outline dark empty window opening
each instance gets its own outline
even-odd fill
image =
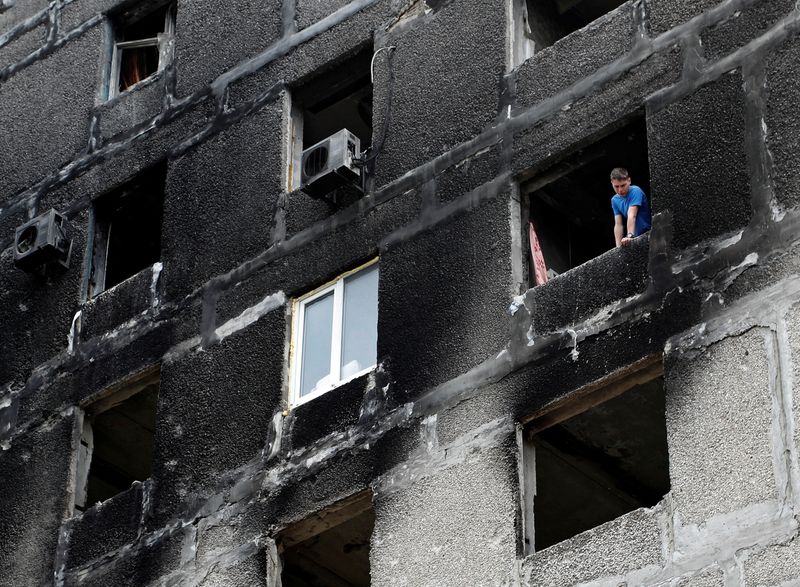
[[[98,502],[102,502],[128,489],[134,481],[145,481],[151,475],[159,384],[159,371],[151,369],[145,374],[116,388],[112,393],[86,406],[79,450],[75,494],[75,510],[83,511]]]
[[[665,399],[663,379],[659,361],[635,373],[620,378],[581,396],[579,400],[565,404],[562,410],[547,414],[532,421],[521,430],[522,456],[524,549],[528,553],[541,550],[641,507],[651,507],[657,504],[670,489],[665,413]]]
[[[92,274],[90,286],[90,295],[96,295],[114,286],[158,261],[161,253],[161,229],[166,165],[162,163],[144,172],[117,190],[101,197],[94,203],[94,229]]]
[[[550,46],[560,39],[575,31],[580,29],[623,4],[626,0],[527,0],[528,26],[528,34],[534,40],[535,52]]]
[[[369,563],[370,541],[374,525],[374,511],[372,507],[371,492],[366,492],[340,502],[284,530],[277,539],[278,549],[282,560],[281,583],[283,587],[368,587],[370,583],[370,568]]]
[[[371,49],[367,48],[345,61],[292,90],[291,150],[292,159],[289,177],[290,189],[301,187],[312,195],[322,197],[344,185],[359,185],[359,170],[353,160],[359,158],[370,145],[372,138],[372,85],[370,75]]]
[[[115,25],[115,42],[112,63],[112,72],[109,88],[109,98],[125,91],[132,86],[154,74],[165,66],[165,48],[174,30],[175,3],[165,5],[146,14],[128,14],[121,17]]]
[[[614,217],[611,206],[611,199],[614,194],[610,179],[610,171],[616,167],[624,167],[630,172],[632,183],[643,189],[652,207],[650,188],[645,119],[639,118],[617,131],[569,156],[522,185],[521,190],[527,197],[529,214],[527,232],[533,228],[529,241],[538,240],[547,275],[551,278],[602,254],[615,247],[614,230]],[[532,262],[530,283],[531,287],[543,281],[535,279],[535,253],[528,247]]]

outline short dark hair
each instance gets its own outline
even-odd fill
[[[630,178],[629,172],[624,168],[619,167],[612,169],[610,176],[611,180],[625,180]]]

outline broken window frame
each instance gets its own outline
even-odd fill
[[[77,424],[80,428],[80,435],[75,458],[75,471],[72,498],[72,513],[83,512],[91,508],[96,504],[87,504],[91,465],[95,447],[92,423],[95,418],[129,399],[154,384],[160,386],[160,365],[155,365],[109,388],[81,403],[81,417],[77,419]]]
[[[169,2],[165,13],[163,31],[154,37],[130,40],[117,40],[121,29],[134,24],[140,19],[162,8],[160,6],[145,14],[141,15],[139,19],[122,23],[114,26],[114,41],[112,53],[108,89],[108,100],[128,92],[147,80],[151,79],[156,73],[163,71],[171,60],[169,49],[170,42],[174,39],[175,29],[175,20],[176,2]],[[120,90],[122,57],[123,50],[136,48],[157,47],[159,55],[158,66],[155,72],[128,86],[124,90]]]
[[[342,378],[342,353],[344,328],[344,308],[345,298],[344,285],[349,278],[373,269],[377,272],[375,293],[376,305],[376,340],[377,336],[378,289],[379,277],[378,257],[341,275],[332,281],[293,300],[292,307],[292,328],[291,333],[288,405],[292,408],[302,405],[348,382],[364,375],[374,370],[377,364],[377,346],[375,361],[370,365]],[[304,331],[307,306],[332,292],[333,300],[330,358],[330,367],[327,383],[303,395],[302,390],[302,379]]]
[[[663,356],[659,354],[646,357],[626,367],[620,369],[565,396],[544,408],[529,415],[516,424],[516,434],[518,453],[518,472],[520,491],[520,547],[524,557],[540,552],[535,549],[535,518],[534,513],[535,497],[537,492],[536,457],[538,441],[536,435],[547,429],[588,411],[627,392],[637,386],[650,382],[664,375]],[[573,536],[563,540],[570,540]]]

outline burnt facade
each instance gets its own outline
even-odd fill
[[[800,83],[800,9],[793,0],[637,0],[618,2],[510,0],[267,0],[246,2],[77,0],[0,0],[0,8],[0,472],[0,585],[731,585],[788,585],[800,581],[800,255]],[[626,165],[653,205],[653,229],[626,248],[614,249],[608,170]],[[315,190],[303,189],[331,160],[304,154],[346,127],[351,133],[325,153],[348,161]],[[550,280],[533,288],[528,223],[533,222],[554,272]],[[53,208],[66,223],[17,231]],[[18,258],[39,246],[57,261],[27,266]],[[52,243],[35,240],[52,227]]]

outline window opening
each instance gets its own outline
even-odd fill
[[[174,23],[175,3],[165,5],[139,18],[133,17],[115,26],[115,41],[112,62],[112,75],[109,87],[109,97],[113,97],[154,74],[166,66],[165,48],[174,33]]]
[[[372,138],[372,83],[370,77],[371,51],[368,47],[351,58],[292,90],[291,143],[291,163],[289,175],[289,191],[300,187],[314,197],[323,197],[338,204],[346,203],[359,196],[360,169],[358,160],[370,145]]]
[[[591,391],[574,394],[577,399],[565,402],[562,407],[531,421],[521,429],[524,547],[526,554],[544,549],[641,507],[651,507],[657,504],[670,489],[666,428],[664,384],[660,359],[632,372],[628,371],[596,386]]]
[[[92,275],[90,283],[90,295],[96,295],[114,286],[156,262],[161,258],[161,231],[166,165],[162,163],[144,172],[120,188],[99,198],[94,205],[94,229]]]
[[[368,587],[370,583],[370,570],[369,563],[370,543],[375,517],[371,501],[371,493],[366,492],[321,511],[283,531],[276,540],[282,563],[281,581],[282,587]]]
[[[296,300],[293,305],[293,348],[290,390],[290,405],[299,405],[371,370],[376,365],[377,353],[378,282],[379,276],[377,259],[366,266],[345,274],[329,284]]]
[[[111,393],[85,407],[84,417],[78,456],[75,495],[75,510],[83,511],[98,502],[104,501],[126,490],[136,481],[143,481],[151,476],[160,373],[156,368],[117,388]]]
[[[616,167],[624,167],[629,171],[633,183],[643,189],[650,199],[649,169],[645,119],[641,117],[602,139],[578,151],[521,185],[521,190],[527,197],[529,216],[528,228],[532,266],[531,287],[544,282],[535,275],[544,272],[549,279],[577,266],[615,247],[614,228],[614,216],[611,206],[611,199],[614,193],[610,180],[610,171]]]
[[[589,24],[603,15],[614,10],[625,2],[625,0],[527,0],[527,34],[534,42],[534,51],[538,51],[552,45],[560,39]]]

